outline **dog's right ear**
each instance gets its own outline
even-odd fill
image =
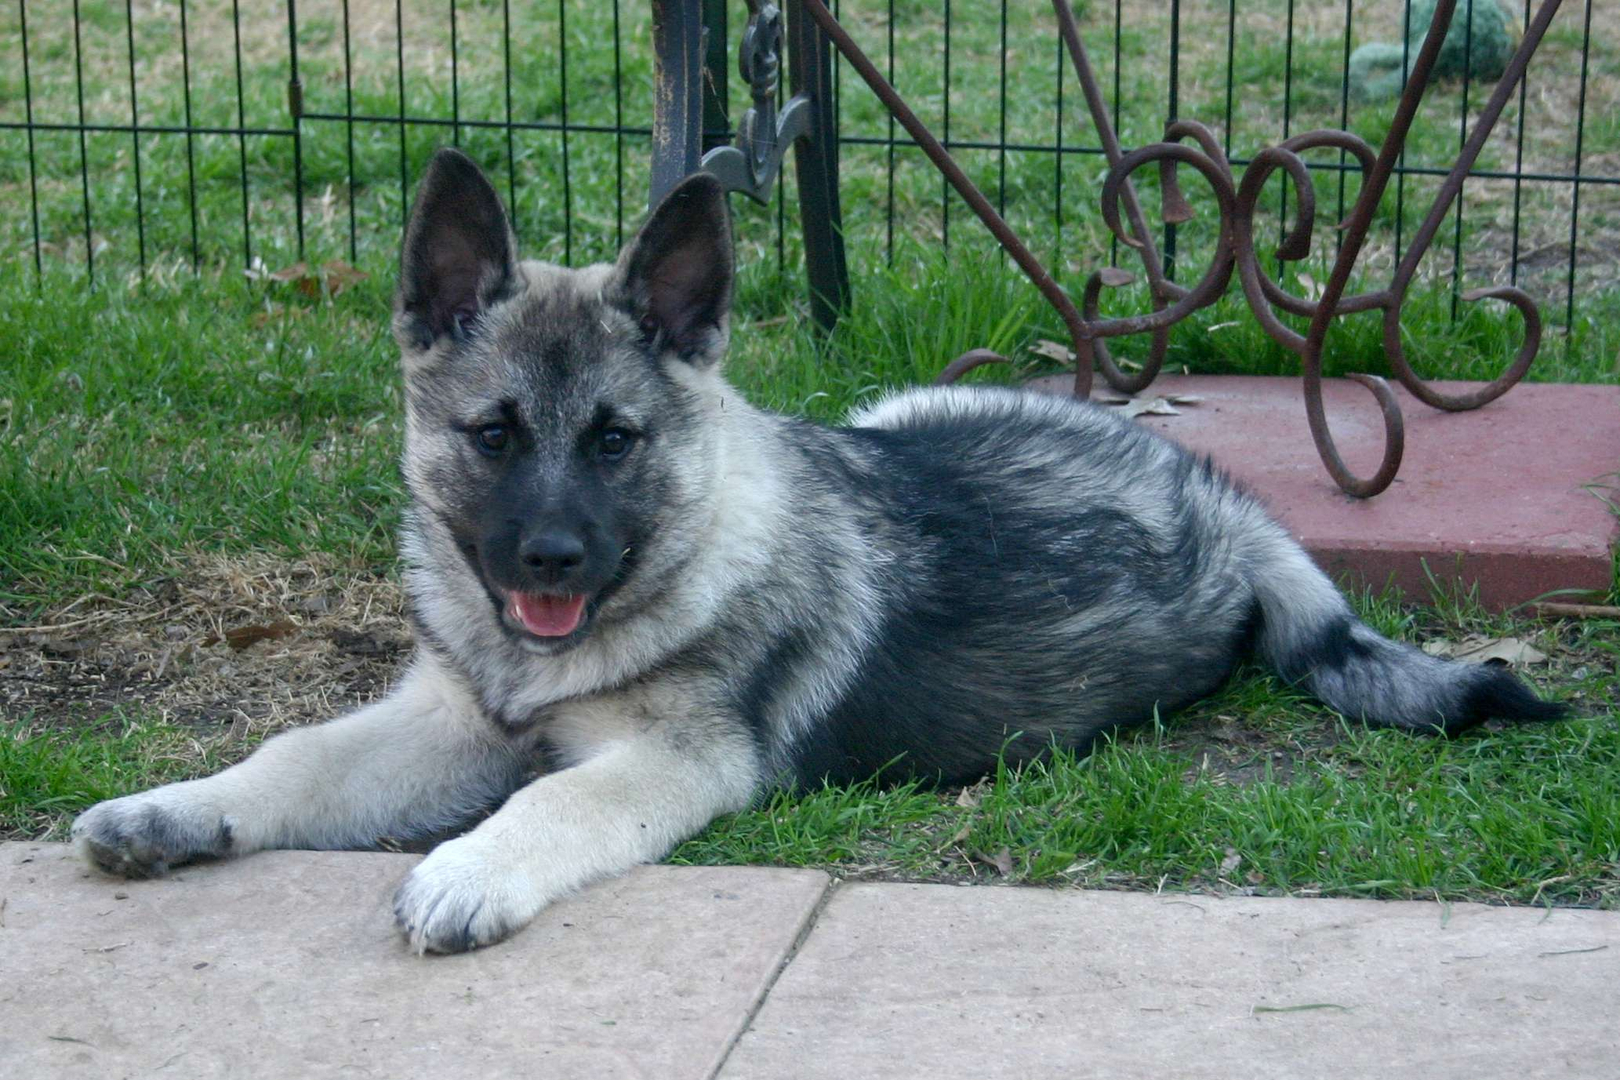
[[[437,152],[417,189],[414,208],[403,241],[394,322],[395,337],[404,351],[429,349],[446,334],[459,339],[482,310],[514,293],[519,286],[514,237],[497,193],[477,165],[459,150],[444,148]]]

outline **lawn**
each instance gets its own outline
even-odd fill
[[[77,134],[38,133],[32,173],[22,131],[1,131],[0,431],[0,835],[60,838],[74,813],[100,798],[219,768],[283,726],[325,719],[383,691],[409,653],[391,541],[399,511],[400,392],[385,324],[401,210],[399,126],[356,124],[353,188],[344,123],[304,122],[305,263],[327,270],[324,288],[269,276],[298,262],[288,138],[146,135],[139,140],[141,219],[136,218],[135,141],[127,133],[87,135],[82,173]],[[1614,714],[1620,623],[1488,615],[1465,596],[1405,597],[1355,597],[1375,626],[1415,642],[1481,633],[1529,639],[1549,657],[1525,673],[1581,715],[1569,724],[1434,740],[1361,729],[1258,671],[1246,671],[1213,699],[1076,761],[1062,758],[962,790],[843,788],[798,793],[720,822],[676,852],[675,860],[826,866],[845,876],[1596,904],[1620,904],[1620,726]],[[788,177],[788,214],[737,202],[742,269],[731,376],[754,402],[830,420],[884,388],[927,380],[960,351],[987,345],[1017,358],[1017,370],[973,376],[1012,379],[1052,369],[1029,345],[1060,333],[1057,320],[957,203],[945,221],[938,182],[911,149],[896,152],[892,235],[887,147],[848,145],[841,174],[856,306],[829,340],[808,327]],[[608,256],[641,207],[647,138],[580,133],[560,134],[491,130],[407,127],[402,154],[413,177],[437,141],[456,134],[517,197],[517,227],[528,254],[579,262]],[[1620,382],[1619,186],[1583,185],[1573,324],[1564,330],[1570,185],[1524,183],[1520,280],[1546,304],[1551,331],[1531,378]],[[564,106],[557,62],[558,11],[567,16],[569,121],[642,124],[650,110],[646,4],[619,12],[624,94],[612,94],[613,8],[583,3],[512,6],[514,116],[557,119]],[[1069,153],[1060,164],[1050,153],[963,150],[963,161],[1065,283],[1078,283],[1110,250],[1093,204],[1099,159]],[[189,72],[178,72],[179,4],[140,5],[133,31],[142,123],[182,122],[189,78],[193,124],[235,124],[238,112],[229,4],[188,4]],[[1293,79],[1292,130],[1338,120],[1343,21],[1258,1],[1242,11],[1233,52],[1238,89]],[[345,91],[343,6],[300,4],[299,60],[307,111],[397,113],[393,5],[356,0],[348,5],[353,78]],[[412,114],[502,118],[501,4],[465,3],[458,8],[459,65],[453,104],[442,6],[405,4],[407,102]],[[1487,307],[1452,312],[1452,247],[1433,252],[1405,317],[1410,353],[1423,374],[1489,378],[1512,351],[1517,322]],[[1567,4],[1550,37],[1527,106],[1525,167],[1553,173],[1571,166],[1582,8]],[[957,3],[951,27],[951,138],[999,138],[999,15]],[[1008,15],[1007,141],[1052,141],[1058,58],[1041,5],[1017,5]],[[1277,373],[1295,370],[1231,295],[1174,331],[1170,364],[1196,371]],[[1121,130],[1128,144],[1148,139],[1163,119],[1163,19],[1156,4],[1122,13]],[[84,1],[81,34],[88,120],[129,121],[125,6]],[[65,5],[27,5],[34,117],[76,118],[75,51]],[[1620,58],[1613,16],[1599,13],[1589,64],[1583,171],[1620,172]],[[1513,182],[1470,182],[1458,248],[1462,288],[1506,279]],[[284,125],[286,20],[277,9],[244,13],[242,117],[248,125]],[[897,3],[896,81],[930,123],[943,126],[942,10]],[[1181,110],[1225,127],[1225,5],[1187,5]],[[1461,87],[1445,86],[1413,135],[1409,161],[1440,165],[1454,152]],[[1433,182],[1417,177],[1387,200],[1368,266],[1388,270],[1397,220],[1409,238]],[[1353,318],[1330,339],[1329,371],[1386,370],[1373,321]],[[1228,138],[1242,155],[1281,134],[1277,100],[1241,93]],[[887,127],[847,70],[839,99],[845,135],[878,138]],[[1113,88],[1112,8],[1094,4],[1083,23],[1105,86]],[[873,56],[887,61],[884,6],[845,4],[844,16]],[[19,64],[0,65],[0,120],[20,119],[25,105]],[[1517,153],[1515,106],[1481,164],[1510,169]],[[1178,238],[1190,274],[1207,246],[1208,206]],[[1370,5],[1354,41],[1391,39],[1391,5]],[[1352,104],[1350,126],[1374,138],[1388,107]],[[1090,142],[1066,81],[1064,145]],[[21,48],[15,8],[0,17],[0,49]],[[96,281],[88,281],[83,203],[88,186]],[[1331,217],[1338,174],[1323,173],[1318,196]]]

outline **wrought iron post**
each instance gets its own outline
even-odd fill
[[[655,74],[653,136],[649,205],[656,205],[680,180],[698,169],[703,133],[703,81],[704,51],[702,10],[698,3],[687,0],[652,0]]]

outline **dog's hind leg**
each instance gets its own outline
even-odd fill
[[[494,805],[520,783],[528,763],[524,748],[486,719],[465,691],[428,656],[417,664],[388,698],[328,723],[296,729],[270,739],[248,759],[212,777],[169,785],[96,805],[77,818],[72,833],[86,859],[106,871],[132,877],[149,877],[196,858],[241,854],[268,848],[345,848],[370,846],[380,839],[431,835]]]

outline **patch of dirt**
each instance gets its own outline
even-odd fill
[[[199,734],[262,735],[284,727],[321,720],[383,695],[410,652],[410,638],[396,581],[335,568],[316,558],[290,562],[265,556],[230,557],[205,555],[188,558],[169,574],[150,579],[115,598],[89,595],[55,610],[27,627],[0,628],[0,715],[61,729],[98,723],[110,711],[128,707],[197,729]]]

